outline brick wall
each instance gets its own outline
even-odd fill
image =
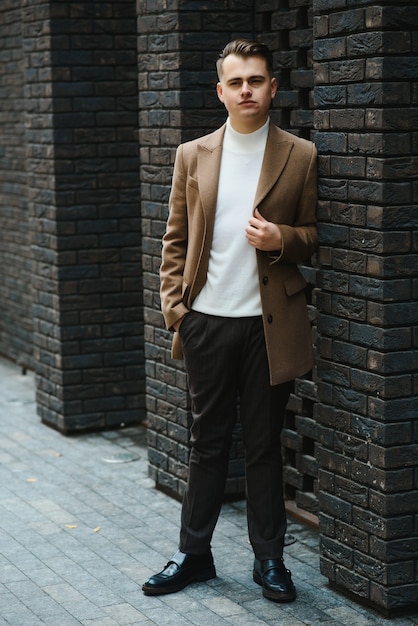
[[[23,48],[23,16],[20,5],[13,0],[3,0],[0,5],[0,185],[1,206],[0,223],[0,353],[25,367],[32,367],[31,264],[31,244],[30,225],[26,189],[25,119],[24,76],[25,58]]]
[[[317,416],[320,426],[318,446],[320,525],[322,535],[321,570],[333,583],[382,609],[388,616],[409,605],[416,605],[418,596],[418,526],[417,334],[418,312],[416,227],[418,223],[417,199],[418,145],[412,129],[418,126],[417,90],[412,81],[418,70],[417,38],[418,12],[415,3],[348,3],[329,0],[315,0],[315,101],[316,141],[320,154],[320,233],[318,297],[318,394]]]

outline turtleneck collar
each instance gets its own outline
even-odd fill
[[[255,131],[247,134],[237,132],[232,128],[229,117],[226,122],[226,129],[224,139],[224,147],[235,153],[255,153],[264,150],[267,138],[269,127],[270,119],[268,118],[265,124]]]

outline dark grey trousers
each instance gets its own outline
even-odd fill
[[[237,399],[245,451],[248,532],[255,556],[260,560],[282,557],[286,520],[282,482],[281,436],[285,408],[293,387],[293,381],[272,387],[269,382],[269,371],[261,317],[237,318],[216,317],[192,311],[185,318],[180,328],[192,405],[191,448],[188,483],[183,501],[179,550],[192,554],[202,554],[210,548],[212,536],[222,506],[233,429],[237,418]]]

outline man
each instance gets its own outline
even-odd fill
[[[188,481],[182,508],[179,550],[161,572],[151,577],[142,587],[145,594],[154,595],[179,591],[192,582],[208,580],[216,576],[210,543],[222,504],[232,434],[237,412],[237,398],[245,451],[248,533],[255,556],[253,578],[263,589],[263,596],[276,602],[290,602],[297,596],[291,577],[282,560],[286,518],[282,487],[281,432],[285,409],[295,378],[308,372],[313,366],[310,328],[304,291],[306,284],[296,265],[311,256],[317,245],[315,221],[316,199],[316,151],[312,143],[289,134],[270,123],[268,111],[278,88],[272,69],[272,53],[263,43],[237,39],[226,46],[217,62],[218,77],[217,95],[228,111],[228,120],[220,129],[204,137],[179,146],[175,159],[168,224],[164,238],[161,272],[162,309],[168,329],[174,330],[173,358],[185,358],[192,407],[191,450]]]

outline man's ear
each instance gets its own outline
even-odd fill
[[[272,77],[271,82],[271,87],[272,99],[275,97],[278,87],[277,79],[274,77]]]
[[[216,87],[217,95],[220,101],[223,102],[224,102],[222,88],[221,82],[218,82]]]

